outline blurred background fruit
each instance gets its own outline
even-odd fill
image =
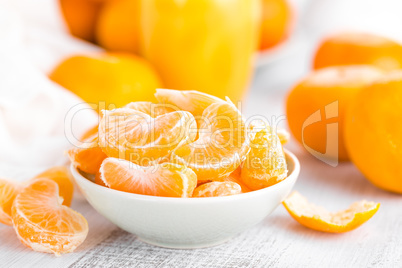
[[[402,126],[401,122],[402,114],[402,71],[392,73],[388,74],[383,78],[362,90],[352,99],[350,108],[346,114],[345,129],[345,139],[347,148],[350,156],[353,162],[367,178],[375,185],[386,190],[398,193],[402,193]]]
[[[368,64],[374,65],[380,68],[388,71],[402,68],[402,45],[394,41],[382,36],[360,32],[343,32],[330,36],[324,40],[317,50],[314,60],[314,68],[317,69],[329,66],[339,65]]]
[[[140,9],[138,0],[112,0],[105,3],[99,15],[98,22],[96,28],[96,39],[99,44],[105,48],[112,51],[123,51],[127,52],[138,53],[139,41],[140,36],[139,29],[140,25],[139,16]]]
[[[100,10],[102,6],[102,0],[59,0],[59,5],[68,28],[71,34],[82,39],[93,42],[95,39],[95,29],[98,16]]]
[[[111,103],[117,107],[121,107],[130,102],[135,101],[150,101],[154,100],[153,94],[155,89],[162,86],[162,82],[152,66],[144,60],[134,55],[118,53],[112,54],[104,54],[88,56],[74,56],[65,60],[55,67],[50,76],[52,80],[76,94],[86,102],[97,104],[104,101],[107,108]]]
[[[247,88],[252,74],[253,62],[258,43],[260,16],[260,0],[234,0],[230,1],[198,0],[179,1],[169,0],[142,0],[140,13],[142,38],[141,43],[141,54],[152,63],[160,74],[167,88],[171,88],[183,90],[199,90],[223,98],[228,95],[233,101],[241,100]]]
[[[259,49],[263,50],[271,48],[277,45],[287,38],[290,32],[293,20],[294,20],[293,15],[294,17],[293,11],[289,3],[285,0],[262,0],[262,17],[260,33],[260,40]]]
[[[290,131],[300,144],[308,150],[313,150],[319,153],[324,157],[344,161],[349,160],[348,154],[345,147],[343,138],[344,122],[344,118],[347,107],[352,97],[365,86],[382,76],[382,72],[378,69],[370,66],[345,66],[343,67],[330,67],[315,71],[309,75],[292,89],[287,98],[286,105],[286,112]],[[328,126],[332,123],[338,123],[338,128],[333,128]],[[331,140],[327,137],[335,137]]]

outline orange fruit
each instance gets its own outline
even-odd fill
[[[59,0],[59,3],[63,16],[71,34],[75,36],[91,42],[94,41],[95,33],[95,29],[98,15],[102,6],[102,2],[94,0]]]
[[[148,167],[139,166],[135,164],[125,160],[110,157],[105,159],[100,169],[101,179],[108,188],[138,194],[169,197],[191,197],[197,183],[197,178],[194,172],[190,169],[184,166],[171,163],[164,163]]]
[[[380,204],[363,200],[363,201],[353,203],[348,209],[334,213],[328,212],[325,208],[317,206],[308,202],[306,198],[305,198],[297,192],[293,192],[290,196],[283,201],[283,205],[292,217],[298,222],[308,228],[322,232],[339,233],[347,232],[357,228],[366,222],[378,211]]]
[[[64,205],[70,207],[73,195],[74,188],[69,171],[65,167],[61,166],[57,166],[49,169],[35,176],[32,180],[47,178],[57,183],[59,187],[60,191],[60,196]],[[11,213],[11,209],[13,202],[15,198],[26,185],[26,183],[21,183],[8,180],[4,179],[0,179],[0,222],[7,225],[12,225]]]
[[[277,129],[277,132],[276,133],[278,136],[282,145],[283,145],[289,142],[290,138],[290,136],[289,132],[284,129]]]
[[[67,151],[68,157],[69,155],[70,160],[74,166],[84,172],[91,174],[96,174],[99,170],[100,166],[102,162],[107,156],[98,145],[98,136],[99,135],[95,134],[79,145],[78,147],[74,147]]]
[[[19,183],[15,182],[4,179],[0,179],[0,222],[7,225],[12,225],[11,210],[12,205],[15,198],[21,190],[24,187]]]
[[[234,182],[228,181],[218,182],[220,181],[213,181],[215,182],[210,182],[203,184],[194,189],[193,197],[211,197],[226,196],[239,194],[241,193],[241,189],[240,185]]]
[[[246,193],[251,191],[243,182],[241,179],[241,166],[240,166],[228,176],[220,180],[225,182],[225,181],[237,183],[241,187],[241,191],[242,193]],[[240,164],[243,165],[243,164],[244,163]]]
[[[245,123],[240,112],[230,101],[226,101],[208,94],[195,91],[185,91],[161,89],[157,89],[155,96],[160,103],[173,105],[182,110],[192,113],[196,117],[198,128],[198,134],[197,139],[193,142],[184,142],[172,152],[176,161],[193,169],[196,173],[199,181],[212,180],[217,180],[225,178],[237,168],[245,157],[249,150],[246,140],[246,132]]]
[[[386,190],[402,194],[402,153],[402,126],[400,122],[402,115],[402,71],[396,71],[385,76],[359,92],[353,99],[346,115],[344,136],[349,154],[353,162],[367,178],[375,185]]]
[[[257,190],[271,186],[283,180],[287,177],[287,167],[286,160],[279,137],[269,127],[262,123],[262,124],[254,126],[252,130],[255,133],[253,139],[250,140],[250,144],[251,150],[241,168],[241,180],[250,190]]]
[[[45,179],[43,178],[49,179],[57,183],[58,185],[59,190],[59,194],[62,199],[62,204],[66,206],[70,206],[71,204],[72,199],[74,190],[74,186],[72,180],[71,175],[67,168],[63,166],[58,166],[49,169],[41,173],[34,177],[34,180],[39,179]]]
[[[289,4],[286,0],[262,0],[262,20],[260,30],[260,38],[259,49],[262,50],[268,49],[274,47],[288,37],[292,24],[293,12]]]
[[[394,41],[384,37],[372,34],[359,32],[342,32],[326,38],[319,47],[314,58],[314,69],[318,69],[329,66],[340,65],[349,65],[364,64],[373,65],[386,71],[388,71],[402,68],[402,45]]]
[[[150,102],[140,101],[138,102],[132,102],[126,105],[125,104],[125,108],[129,108],[138,111],[142,112],[149,115],[154,118],[158,117],[158,116],[171,112],[178,111],[180,110],[176,107],[172,105],[164,104],[158,104]]]
[[[139,30],[139,20],[138,15],[140,11],[139,1],[135,0],[120,0],[118,1],[108,1],[103,7],[99,14],[99,15],[96,27],[96,38],[99,44],[109,50],[114,51],[119,51],[135,53],[139,53]]]
[[[211,95],[197,91],[192,90],[188,91],[181,90],[157,89],[155,94],[155,98],[161,103],[166,104],[170,104],[176,107],[181,110],[190,112],[195,116],[201,116],[206,108],[212,104],[217,103],[227,103],[221,99]]]
[[[153,91],[157,88],[161,86],[161,82],[153,67],[143,59],[133,55],[127,54],[108,54],[91,55],[83,55],[73,56],[64,60],[51,72],[50,77],[52,80],[76,94],[85,101],[92,104],[97,105],[104,102],[106,106],[113,105],[113,108],[117,107],[121,107],[132,101],[140,100],[145,101],[150,101],[154,100]]]
[[[205,109],[199,122],[198,138],[193,143],[189,140],[185,140],[173,151],[172,156],[176,161],[189,167],[194,170],[197,175],[198,180],[218,180],[226,177],[236,169],[245,158],[249,150],[246,138],[247,133],[244,120],[239,112],[233,104],[225,103],[215,103],[210,105]]]
[[[298,142],[306,149],[314,154],[327,159],[345,161],[349,160],[343,137],[345,112],[349,103],[353,96],[363,88],[382,76],[383,73],[377,68],[369,66],[340,66],[336,67],[330,67],[315,71],[309,75],[296,85],[290,92],[287,97],[286,104],[286,111],[289,127],[291,132]]]
[[[105,111],[99,125],[99,144],[103,151],[109,156],[128,160],[140,165],[147,165],[160,161],[164,158],[168,157],[173,150],[179,145],[179,143],[185,140],[193,141],[195,137],[196,127],[194,118],[189,112],[179,111],[169,113],[153,118],[147,114],[128,108],[121,108],[110,111]]]
[[[58,184],[48,179],[43,178],[34,180],[26,187],[25,187],[15,199],[12,209],[12,217],[14,228],[21,242],[28,247],[36,251],[52,253],[56,255],[71,252],[81,244],[86,238],[88,231],[88,226],[87,222],[83,216],[66,206],[62,205],[62,201],[59,196],[59,189]]]
[[[101,176],[100,172],[97,172],[95,176],[94,181],[95,183],[102,186],[107,187],[105,183],[103,181],[100,176]]]

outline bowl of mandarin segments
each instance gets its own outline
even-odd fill
[[[272,186],[263,189],[235,195],[206,198],[185,198],[163,197],[136,194],[119,191],[98,185],[90,179],[85,177],[78,169],[72,166],[71,170],[77,184],[87,200],[99,213],[124,230],[137,236],[140,240],[153,245],[171,248],[200,248],[218,245],[225,242],[238,234],[259,223],[265,218],[287,197],[296,181],[300,170],[299,162],[293,154],[285,150],[288,173],[287,178]]]
[[[134,234],[147,243],[170,248],[197,248],[218,245],[261,221],[277,207],[289,193],[295,182],[299,173],[299,164],[295,156],[281,147],[288,139],[287,133],[275,130],[262,120],[256,120],[248,124],[236,106],[228,99],[224,100],[198,91],[183,91],[158,89],[155,95],[158,103],[142,102],[135,102],[118,109],[102,111],[102,115],[98,126],[89,131],[81,146],[77,146],[68,152],[72,163],[71,170],[77,184],[88,201],[97,211],[121,228]]]

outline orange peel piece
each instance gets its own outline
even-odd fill
[[[354,230],[366,222],[378,211],[381,204],[364,200],[353,203],[348,209],[333,213],[327,211],[325,208],[309,203],[307,199],[297,192],[295,191],[282,202],[284,206],[291,216],[298,222],[304,226],[317,231],[333,233],[342,233]]]

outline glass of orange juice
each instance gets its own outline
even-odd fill
[[[183,90],[199,90],[223,98],[227,95],[234,102],[241,100],[245,93],[252,74],[254,58],[258,43],[260,16],[260,0],[140,0],[141,4],[140,20],[141,28],[141,54],[151,62],[159,72],[166,87]]]

